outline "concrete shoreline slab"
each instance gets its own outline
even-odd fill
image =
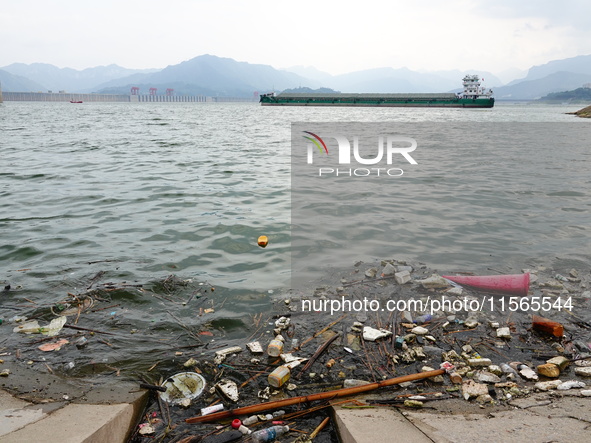
[[[563,395],[543,395],[538,398],[530,397],[516,403],[520,405],[500,410],[487,407],[480,409],[476,403],[466,403],[467,407],[456,408],[451,403],[446,406],[442,403],[438,410],[397,409],[384,406],[367,409],[345,409],[339,406],[333,406],[333,418],[343,443],[383,443],[395,441],[407,441],[415,443],[469,443],[490,440],[501,443],[512,443],[518,441],[529,441],[535,443],[569,443],[575,441],[591,441],[591,398],[580,397],[575,392]]]
[[[51,374],[40,374],[28,368],[10,364],[11,372],[10,376],[3,380],[0,389],[0,443],[42,442],[47,443],[125,443],[133,431],[137,421],[142,413],[149,395],[147,391],[138,390],[136,384],[123,380],[114,380],[98,387],[75,379],[64,379]],[[18,393],[18,397],[10,393]]]
[[[93,405],[70,404],[16,431],[10,433],[0,438],[0,442],[5,443],[39,442],[82,443],[110,443],[125,442],[129,435],[134,417],[134,404]]]
[[[398,410],[391,408],[383,407],[368,409],[347,409],[337,406],[333,408],[333,418],[339,434],[342,443],[360,443],[364,442],[379,443],[390,443],[393,441],[401,441],[417,443],[429,443],[433,442],[423,432],[408,421]]]
[[[143,411],[147,397],[147,393],[143,392],[135,396],[135,400],[127,403],[99,404],[88,404],[71,402],[47,403],[43,405],[36,405],[16,399],[6,392],[0,390],[0,443],[42,442],[49,443],[125,443],[131,434],[139,417]]]

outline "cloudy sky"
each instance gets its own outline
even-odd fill
[[[553,60],[591,54],[591,3],[587,0],[426,0],[419,1],[369,0],[353,2],[313,0],[283,1],[248,0],[4,0],[0,8],[1,67],[15,62],[28,63],[40,62],[79,69],[114,63],[127,68],[163,68],[203,54],[209,54],[282,68],[298,65],[311,66],[333,74],[378,67],[407,67],[414,70],[476,69],[496,73],[512,68],[524,69]]]

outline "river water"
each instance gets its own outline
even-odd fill
[[[591,121],[564,114],[581,108],[577,106],[499,104],[492,109],[475,110],[447,109],[262,107],[253,103],[38,103],[8,102],[0,105],[0,281],[12,287],[2,317],[23,313],[19,303],[26,299],[37,306],[52,306],[70,293],[82,293],[97,272],[104,272],[102,281],[137,283],[162,280],[171,274],[214,286],[226,303],[208,318],[241,318],[266,308],[270,294],[289,287],[291,268],[291,222],[290,131],[292,122],[390,122],[432,124],[559,123],[570,122],[569,130],[586,129]],[[424,261],[429,266],[447,266],[472,270],[553,263],[557,259],[588,269],[591,209],[591,152],[588,145],[559,154],[559,145],[554,152],[484,153],[481,161],[461,154],[437,158],[438,173],[416,178],[425,185],[405,188],[406,204],[395,214],[404,235],[397,235],[395,249],[363,253],[359,261],[385,257]],[[140,320],[159,308],[160,301],[146,298],[125,308],[125,318]],[[429,213],[429,208],[443,197],[452,214],[448,220]],[[348,240],[339,231],[329,232],[327,241],[341,246]],[[528,179],[516,183],[505,179],[523,168]],[[256,245],[258,235],[267,235],[271,243],[264,249]],[[151,323],[171,321],[155,316]],[[190,319],[189,311],[177,315]]]
[[[201,104],[37,103],[7,102],[0,107],[0,199],[2,243],[0,247],[0,278],[15,286],[21,284],[35,291],[44,291],[49,282],[90,274],[96,270],[118,271],[118,278],[147,279],[175,274],[198,279],[236,290],[267,291],[288,285],[290,270],[290,131],[291,122],[432,122],[438,124],[508,122],[573,122],[588,127],[588,121],[564,114],[579,106],[498,105],[490,110],[261,107],[257,104]],[[432,188],[419,187],[408,198],[422,213],[438,197],[436,188],[452,178],[457,181],[453,207],[457,220],[468,219],[487,202],[476,202],[470,188],[493,190],[508,176],[528,165],[515,163],[515,159],[548,157],[538,175],[529,174],[527,188],[502,190],[538,196],[541,188],[560,215],[535,218],[536,229],[547,234],[537,240],[552,246],[553,255],[569,254],[568,248],[560,249],[560,238],[589,240],[589,228],[579,220],[589,219],[589,180],[585,181],[591,154],[585,147],[578,152],[554,156],[541,152],[505,153],[494,163],[495,177],[486,174],[468,157],[462,165],[458,157],[438,159],[439,174],[431,174]],[[408,259],[430,260],[429,250],[444,247],[443,240],[462,233],[465,252],[475,258],[468,244],[478,243],[488,228],[443,222],[433,227],[432,243],[425,231],[420,234],[422,247],[413,242]],[[257,248],[256,238],[264,233],[272,240],[266,249]],[[502,208],[503,201],[493,202],[507,218],[515,208]],[[522,224],[508,233],[516,237],[529,228]],[[483,163],[492,161],[488,152],[482,152]],[[543,244],[531,252],[549,251]],[[103,262],[99,267],[88,262]],[[557,226],[563,216],[564,226]]]

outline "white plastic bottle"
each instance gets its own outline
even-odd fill
[[[251,434],[252,440],[256,443],[263,443],[272,442],[289,431],[289,426],[273,426],[271,427],[254,432]]]

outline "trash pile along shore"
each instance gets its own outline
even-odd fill
[[[569,269],[556,271],[549,268],[523,269],[520,274],[528,275],[528,287],[523,295],[483,292],[477,288],[462,287],[421,265],[385,259],[377,265],[358,263],[352,269],[328,274],[326,283],[310,291],[291,291],[276,299],[274,311],[266,321],[254,321],[252,335],[217,348],[215,342],[201,343],[190,350],[178,351],[159,369],[129,374],[123,366],[117,368],[116,376],[132,377],[155,394],[133,436],[134,441],[189,441],[209,435],[205,441],[229,441],[269,427],[286,426],[291,428],[282,439],[294,439],[324,424],[315,441],[330,441],[335,427],[324,422],[330,400],[350,402],[349,395],[371,389],[387,397],[379,402],[397,407],[420,408],[432,401],[469,402],[480,407],[502,407],[515,398],[529,395],[534,392],[576,390],[582,396],[590,396],[591,358],[589,316],[588,312],[590,275],[588,270]],[[75,343],[79,349],[85,349],[89,340],[96,337],[83,328],[76,331],[76,337],[59,338],[82,314],[89,299],[99,300],[91,294],[76,294],[79,302],[75,313],[57,315],[46,325],[32,324],[25,319],[9,319],[15,334],[48,335],[39,346],[56,347],[37,351],[59,355],[60,349]],[[302,311],[314,301],[326,307],[363,306],[350,312]],[[419,310],[382,309],[389,302],[402,306],[402,300],[409,307],[431,308]],[[4,347],[1,354],[24,360],[31,357]],[[433,310],[433,300],[447,300],[446,309]],[[196,335],[202,340],[195,327],[185,325],[188,336]],[[230,422],[237,418],[243,421],[233,429]],[[349,407],[367,407],[358,403],[349,403]]]

